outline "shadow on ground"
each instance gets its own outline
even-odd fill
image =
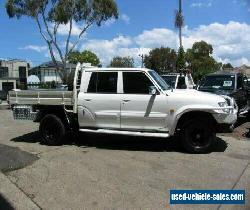
[[[42,142],[41,141],[41,137],[38,131],[34,131],[36,132],[33,132],[26,134],[23,135],[15,138],[13,139],[11,139],[11,141],[16,142],[34,143]]]
[[[70,142],[69,140],[64,144],[69,145],[75,145],[81,147],[93,147],[101,149],[114,150],[142,151],[157,152],[177,152],[186,153],[180,146],[178,138],[172,138],[166,139],[160,138],[138,137],[118,135],[93,134],[81,133],[78,139],[71,139],[74,137],[69,136]],[[41,138],[38,132],[32,132],[16,138],[15,138],[10,141],[18,142],[35,143],[40,142]],[[222,138],[217,138],[215,148],[212,152],[223,152],[227,149],[227,144]]]
[[[243,140],[250,140],[250,123],[249,116],[245,117],[239,117],[236,124],[235,123],[235,128],[232,134],[232,136],[236,138],[236,139]]]
[[[7,210],[14,210],[14,209],[8,201],[0,194],[0,209]]]

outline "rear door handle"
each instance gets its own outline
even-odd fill
[[[92,99],[83,99],[86,101],[92,101]]]
[[[123,100],[123,102],[130,102],[130,100]]]

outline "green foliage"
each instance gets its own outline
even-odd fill
[[[91,63],[93,67],[94,66],[98,66],[100,65],[100,61],[96,54],[90,51],[86,50],[82,52],[76,51],[71,52],[68,57],[68,60],[70,63],[77,64],[78,62],[83,63]]]
[[[91,21],[95,22],[99,27],[102,22],[107,20],[113,17],[118,19],[118,11],[117,6],[114,0],[94,0],[90,1],[86,0],[7,0],[6,5],[6,10],[10,18],[11,17],[15,17],[19,18],[22,16],[28,16],[34,18],[38,17],[41,14],[47,9],[46,18],[48,21],[61,24],[67,24],[72,18],[76,22],[82,21],[87,22],[91,22]]]
[[[223,71],[225,69],[232,69],[233,67],[231,63],[226,63],[228,64],[223,64],[222,67]]]
[[[178,46],[182,47],[182,29],[184,26],[184,17],[182,13],[182,0],[179,0],[179,10],[176,10],[175,15],[175,26],[178,30],[179,28],[179,41],[180,45]]]
[[[199,41],[201,42],[196,42],[193,44],[192,51],[194,58],[199,59],[201,57],[208,57],[213,54],[213,49],[212,45],[207,43],[204,41]]]
[[[109,67],[124,67],[133,68],[134,66],[134,59],[130,57],[122,57],[116,56],[118,57],[114,57],[111,62],[110,61]]]
[[[181,29],[184,25],[184,17],[180,11],[176,11],[175,18],[175,26],[176,28],[180,28],[181,26]]]
[[[167,72],[171,72],[175,70],[177,56],[176,51],[170,48],[166,48],[162,47],[160,48],[156,48],[150,51],[148,56],[145,57],[144,63],[146,68],[152,69],[156,71],[161,74]]]
[[[185,52],[183,48],[184,47],[180,47],[178,51],[178,54],[176,64],[177,70],[185,69],[186,67]]]
[[[194,43],[192,48],[187,50],[186,55],[186,60],[188,64],[188,68],[192,70],[194,80],[197,81],[201,79],[204,75],[217,71],[221,68],[221,63],[217,63],[213,57],[212,58],[213,49],[212,45],[209,44],[203,41],[198,42]]]

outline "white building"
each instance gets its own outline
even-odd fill
[[[9,90],[18,88],[23,89],[25,89],[27,85],[27,81],[29,65],[30,64],[25,61],[17,59],[14,59],[10,60],[0,60],[0,87],[1,97],[6,97],[7,94]]]
[[[61,83],[62,81],[56,68],[54,63],[51,60],[50,62],[46,62],[38,66],[31,69],[30,68],[29,75],[35,75],[39,78],[41,83],[51,82],[53,81],[57,83]],[[75,71],[76,65],[74,64],[67,64],[67,71],[72,72],[70,71]],[[63,66],[61,62],[58,62],[60,67],[62,68]]]

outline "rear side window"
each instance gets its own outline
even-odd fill
[[[129,94],[149,94],[149,92],[150,86],[154,86],[152,82],[150,80],[144,73],[140,72],[123,72],[123,81],[124,93]]]
[[[91,76],[87,92],[90,93],[117,93],[117,85],[118,73],[116,72],[93,72]]]

